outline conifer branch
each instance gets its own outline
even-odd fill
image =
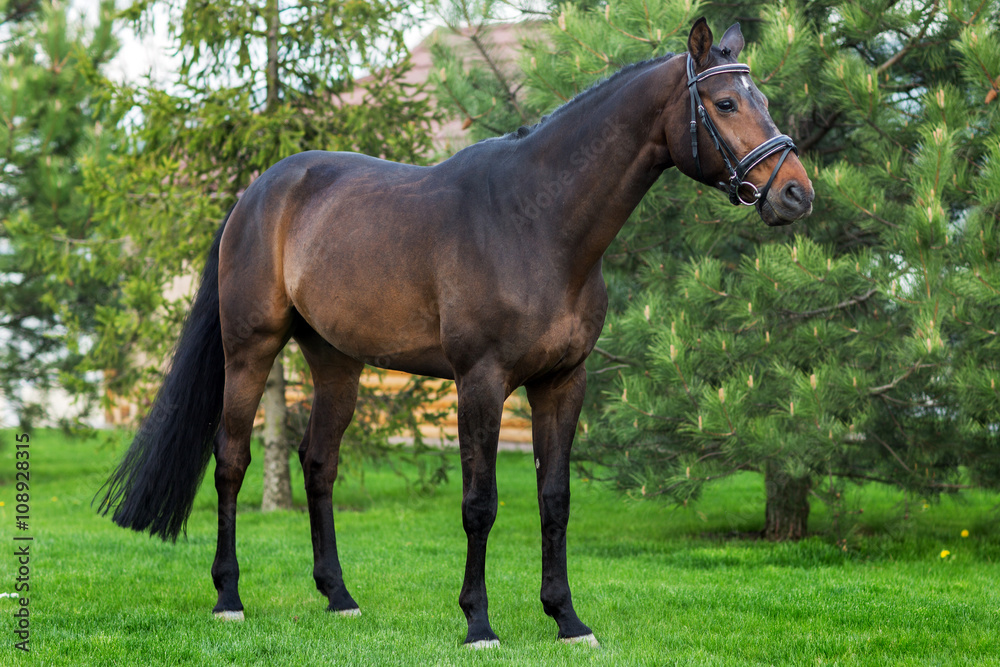
[[[477,49],[503,89],[507,97],[509,102],[519,116],[523,123],[527,118],[517,101],[515,92],[511,87],[507,79],[499,68],[495,61],[488,52],[479,36],[480,25],[470,36],[470,39]]]
[[[647,0],[643,0],[642,2],[646,20],[648,34],[653,35],[653,25],[650,16],[649,8]]]
[[[977,270],[975,276],[979,282],[980,282],[988,288],[993,292],[996,293],[1000,292],[1000,291],[985,280]],[[990,332],[994,333],[995,336],[995,332]]]
[[[125,243],[131,240],[130,237],[126,237],[109,239],[82,239],[72,238],[60,235],[48,235],[52,240],[61,243],[78,246],[96,246],[108,244]]]
[[[471,114],[455,94],[447,83],[438,87],[443,87],[452,101],[466,117],[471,121],[477,121],[490,113],[495,108],[495,104],[486,111],[481,114],[475,115]],[[497,128],[492,127],[486,123],[482,123],[483,127],[497,134],[502,134],[503,132]]]
[[[865,302],[878,292],[877,288],[873,288],[862,295],[857,296],[834,305],[803,312],[783,311],[790,320],[805,319],[833,311],[840,310]]]
[[[643,410],[628,402],[627,399],[623,399],[622,403],[636,412],[644,416],[661,421],[676,422],[682,421],[682,418],[670,417],[664,417]]]
[[[735,474],[746,471],[753,472],[760,472],[759,467],[748,463],[740,463],[726,472],[716,475],[711,475],[703,477],[691,477],[690,480],[702,482],[708,482],[726,478]],[[662,495],[670,490],[679,486],[679,484],[675,484],[663,489],[652,493],[651,496]]]
[[[831,475],[852,479],[857,479],[876,482],[892,486],[896,486],[899,484],[898,480],[892,480],[876,476],[861,474],[850,471],[834,471]],[[925,485],[931,488],[954,489],[956,490],[978,488],[974,485],[952,484],[935,482],[931,482]]]
[[[881,65],[877,67],[875,71],[877,75],[882,73],[900,61],[907,53],[912,48],[924,37],[934,18],[936,16],[939,4],[939,0],[935,0],[927,18],[918,35],[907,43],[904,47]]]
[[[620,28],[614,24],[611,20],[610,15],[607,16],[606,21],[608,26],[625,36],[631,39],[642,42],[652,44],[654,43],[654,40],[649,39],[640,37],[632,34]]]
[[[774,75],[778,73],[784,66],[787,59],[791,51],[792,42],[789,42],[781,59],[776,68],[765,77],[763,78],[759,78],[758,81],[761,85],[768,83]]]
[[[691,393],[689,386],[679,366],[676,361],[672,361],[684,388],[685,392],[689,398],[696,409],[699,407],[697,401]]]
[[[838,192],[853,205],[868,216],[881,222],[894,229],[899,229],[900,226],[882,217],[877,215],[874,211],[870,211],[862,205],[856,201],[841,188],[837,186]]]
[[[630,366],[637,366],[638,362],[622,357],[617,356],[595,345],[593,348],[593,352],[595,352],[614,362],[624,364]]]
[[[535,9],[527,6],[519,6],[508,0],[501,0],[501,4],[508,6],[522,14],[529,14],[541,16],[548,18],[552,18],[554,15],[552,11]]]
[[[561,102],[565,102],[569,99],[553,86],[535,69],[532,74],[553,94],[559,98]]]
[[[610,65],[612,61],[610,57],[605,53],[599,52],[584,42],[574,34],[568,30],[565,20],[565,12],[558,16],[558,25],[560,30],[580,46],[595,56],[600,60]]]
[[[968,26],[973,24],[983,9],[987,2],[987,0],[982,0],[980,4],[967,21],[962,19],[954,12],[950,10],[950,4],[948,10],[945,12],[950,18],[963,25]]]
[[[824,121],[807,137],[797,143],[799,150],[804,152],[809,150],[826,136],[836,125],[836,123],[842,114],[842,110],[836,110],[829,118]]]
[[[23,0],[20,2],[14,2],[8,9],[6,15],[2,17],[0,23],[17,22],[23,19],[29,15],[34,11],[36,11],[39,4],[39,0]]]
[[[935,368],[940,366],[940,364],[928,364],[916,363],[903,374],[888,384],[872,388],[869,389],[869,394],[874,396],[881,395],[893,388],[906,379],[916,370],[922,370],[930,368]]]
[[[604,373],[631,367],[630,365],[626,364],[618,364],[620,365],[611,366],[599,369],[591,372],[591,375],[599,375]]]
[[[909,467],[895,451],[891,446],[874,433],[870,435],[885,448],[900,465],[903,469],[909,473],[914,474],[912,470]]]

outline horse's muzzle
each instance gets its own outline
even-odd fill
[[[772,190],[768,195],[767,199],[759,201],[757,208],[761,218],[768,226],[779,226],[786,225],[806,217],[811,214],[813,201],[815,193],[810,182],[804,185],[796,180],[790,180],[777,192]]]

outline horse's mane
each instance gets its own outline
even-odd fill
[[[523,126],[505,135],[484,140],[493,141],[499,140],[512,141],[523,139],[551,119],[564,114],[569,109],[573,109],[583,104],[592,103],[599,103],[618,90],[624,85],[649,68],[662,63],[673,57],[675,53],[668,53],[662,56],[626,65],[611,75],[596,82],[582,92],[567,101],[550,113],[544,116],[539,122],[529,126]]]

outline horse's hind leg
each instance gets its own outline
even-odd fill
[[[526,386],[532,413],[533,445],[534,450],[542,535],[542,574],[541,599],[545,613],[555,619],[559,627],[558,637],[567,642],[585,642],[595,646],[597,642],[589,628],[580,621],[573,607],[568,580],[566,554],[566,532],[570,509],[570,452],[586,387],[586,372],[582,365],[570,373]]]
[[[344,355],[324,341],[314,331],[296,332],[296,337],[310,366],[314,383],[314,398],[307,431],[299,447],[299,457],[303,468],[314,556],[314,577],[317,589],[329,599],[328,610],[347,615],[359,613],[358,605],[348,591],[344,583],[337,550],[332,503],[332,486],[337,476],[339,452],[342,437],[353,415],[358,391],[358,381],[363,364]]]
[[[288,312],[277,312],[267,317],[254,310],[256,327],[248,327],[240,316],[228,316],[223,303],[223,340],[226,353],[225,389],[221,427],[216,437],[215,454],[216,462],[215,481],[218,497],[218,536],[217,549],[211,572],[219,596],[214,611],[217,617],[227,620],[242,620],[243,608],[238,591],[239,568],[236,553],[235,529],[237,497],[250,461],[250,439],[255,414],[273,361],[288,339],[291,319]]]

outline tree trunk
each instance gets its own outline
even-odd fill
[[[280,26],[280,12],[277,0],[267,0],[264,12],[267,25],[266,41],[267,45],[266,86],[266,113],[272,113],[279,103],[279,67],[278,38]]]
[[[794,478],[780,470],[776,464],[768,463],[765,474],[765,481],[767,501],[766,506],[766,522],[764,534],[767,539],[773,541],[799,540],[806,535],[808,515],[810,510],[808,495],[811,485],[810,478]]]
[[[288,509],[292,508],[289,460],[289,448],[286,435],[287,409],[282,358],[283,353],[279,353],[268,376],[263,397],[264,415],[264,465],[262,511],[266,512],[278,509]],[[278,44],[280,17],[278,0],[267,0],[265,8],[267,55],[266,78],[267,92],[265,113],[272,113],[279,103]]]
[[[282,352],[275,360],[266,382],[262,403],[264,410],[264,427],[263,431],[264,451],[264,465],[262,511],[267,512],[279,509],[288,509],[292,508],[289,462],[289,450],[286,432],[287,406],[285,399],[285,387],[282,357]]]

